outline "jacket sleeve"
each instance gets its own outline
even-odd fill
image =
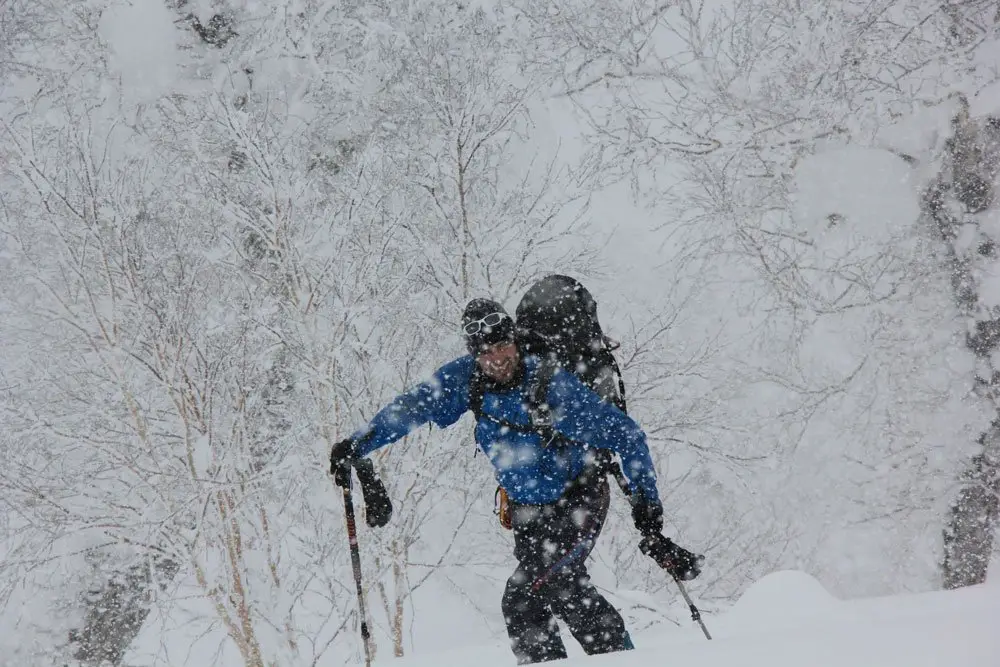
[[[397,441],[422,425],[431,422],[443,428],[455,423],[469,408],[469,383],[475,362],[471,356],[464,356],[439,368],[428,381],[422,383],[400,395],[378,412],[368,424],[354,433],[352,437],[359,445],[359,455],[364,456],[381,447]]]
[[[560,369],[553,376],[547,396],[554,420],[553,426],[557,432],[572,440],[584,443],[594,448],[611,450],[620,455],[624,472],[630,481],[633,493],[640,492],[648,499],[659,502],[655,471],[644,431],[634,420],[615,406],[603,400],[573,375]]]

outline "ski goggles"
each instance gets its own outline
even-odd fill
[[[498,312],[493,312],[480,319],[469,322],[463,326],[465,334],[469,336],[473,336],[480,333],[485,328],[492,328],[496,327],[506,319],[510,319],[506,313]]]

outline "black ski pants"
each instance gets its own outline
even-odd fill
[[[556,503],[545,505],[528,505],[512,504],[512,526],[515,543],[514,553],[520,564],[507,582],[502,607],[512,648],[519,665],[566,658],[567,654],[555,618],[560,618],[588,654],[605,653],[633,648],[622,617],[590,582],[585,563],[603,526],[610,500],[607,479],[602,476],[598,482],[572,488]]]

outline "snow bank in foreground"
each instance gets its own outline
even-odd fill
[[[836,600],[815,579],[801,572],[779,572],[760,579],[725,615],[704,618],[715,639],[709,643],[694,625],[668,633],[633,633],[638,649],[632,652],[592,657],[575,657],[550,665],[589,667],[998,667],[1000,656],[1000,585],[992,584],[955,591],[855,600]],[[492,646],[449,651],[417,659],[379,660],[376,664],[391,664],[397,667],[497,667],[515,664],[506,646]]]

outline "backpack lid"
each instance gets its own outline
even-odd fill
[[[525,293],[516,309],[516,328],[517,338],[525,353],[543,356],[553,355],[562,359],[569,359],[576,355],[593,354],[604,347],[604,336],[597,318],[597,305],[589,291],[575,279],[566,275],[553,274],[538,281]]]

